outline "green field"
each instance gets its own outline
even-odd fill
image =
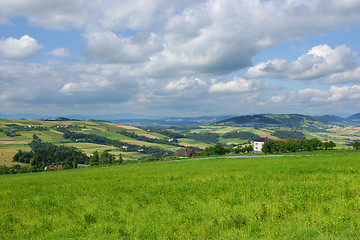
[[[259,239],[359,239],[360,223],[360,151],[315,151],[309,155],[300,155],[281,157],[191,160],[175,162],[146,163],[97,168],[77,169],[62,171],[0,176],[0,239]]]
[[[123,142],[124,145],[131,144],[143,147],[155,147],[164,151],[175,154],[180,147],[191,147],[203,149],[216,143],[207,143],[186,137],[177,139],[180,146],[171,145],[167,143],[170,137],[149,129],[106,122],[76,121],[35,120],[16,120],[0,119],[0,129],[9,131],[12,128],[11,123],[22,127],[32,125],[32,128],[22,129],[18,130],[15,136],[7,136],[4,131],[0,131],[0,165],[10,166],[15,164],[11,162],[13,156],[18,150],[29,151],[30,149],[28,144],[32,141],[34,133],[45,142],[49,142],[59,145],[75,146],[88,155],[96,151],[101,152],[105,150],[112,150],[112,154],[123,154],[125,160],[137,160],[152,156],[152,153],[145,154],[134,149],[128,152],[124,151],[118,146],[98,144],[98,143],[80,143],[75,140],[64,139],[62,132],[56,131],[62,127],[69,127],[75,132],[89,134],[94,134],[100,137],[105,137],[112,140]],[[271,135],[275,131],[279,129],[274,127],[264,128],[241,127],[221,126],[197,126],[199,127],[173,128],[166,129],[170,131],[181,133],[186,135],[191,132],[202,133],[214,133],[219,134],[218,143],[225,145],[238,144],[247,144],[248,140],[221,137],[226,133],[233,131],[248,131],[263,137],[268,137],[274,139],[279,139]],[[360,127],[348,126],[350,127],[342,127],[330,128],[325,131],[314,132],[302,131],[305,135],[307,139],[317,138],[323,141],[327,141],[331,140],[335,142],[338,148],[349,148],[344,144],[351,145],[353,141],[359,141],[360,137]],[[129,133],[134,133],[140,136],[144,136],[149,139],[139,139],[130,137]],[[34,126],[48,127],[48,131],[40,131],[34,128]],[[166,141],[159,143],[154,143],[154,139],[161,139]],[[280,128],[284,130],[290,130],[285,128]],[[124,130],[128,133],[124,135]]]

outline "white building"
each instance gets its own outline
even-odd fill
[[[262,151],[262,147],[264,143],[269,141],[273,141],[273,140],[266,137],[264,138],[263,138],[256,140],[253,141],[254,145],[254,152],[257,153],[263,152]]]

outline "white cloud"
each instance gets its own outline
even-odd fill
[[[309,88],[295,91],[285,94],[276,96],[272,96],[269,101],[269,103],[281,104],[290,105],[300,105],[308,107],[312,104],[335,104],[331,106],[334,107],[338,104],[343,104],[344,102],[351,101],[356,99],[360,99],[360,85],[354,85],[352,86],[343,86],[341,87],[331,86],[329,90],[327,91],[316,89]]]
[[[185,89],[191,88],[197,86],[207,86],[207,83],[199,78],[191,77],[193,78],[191,78],[184,77],[177,81],[171,81],[165,86],[165,90],[170,91],[181,91]]]
[[[15,39],[11,37],[6,39],[1,39],[0,42],[0,59],[13,60],[26,60],[32,58],[35,53],[43,47],[33,38],[27,35],[23,35],[20,39]]]
[[[105,79],[101,79],[97,78],[92,81],[89,81],[87,78],[87,81],[77,82],[71,82],[64,84],[64,85],[59,91],[59,93],[69,94],[85,92],[94,92],[99,90],[99,88],[102,88],[107,87],[111,84]]]
[[[336,102],[340,101],[349,100],[360,100],[360,85],[354,85],[352,86],[344,86],[340,87],[332,86],[330,89],[330,96],[328,97],[328,101]],[[352,107],[360,107],[359,106],[360,104],[357,104],[357,106],[356,105]]]
[[[356,56],[356,53],[352,52],[347,46],[338,46],[334,49],[325,44],[323,45],[319,45],[314,47],[305,54],[297,59],[296,61],[289,63],[283,59],[275,59],[260,63],[253,67],[249,68],[245,75],[247,77],[252,78],[267,77],[281,79],[290,79],[303,80],[314,79],[328,76],[328,75],[344,71],[354,66],[354,60]]]
[[[344,86],[340,87],[332,86],[327,90],[322,90],[314,88],[308,88],[289,92],[278,95],[274,95],[256,102],[256,109],[266,112],[293,113],[299,113],[315,115],[324,114],[330,114],[343,113],[354,114],[360,106],[360,85],[354,85],[352,86]]]
[[[328,77],[324,82],[327,83],[331,84],[342,83],[356,82],[360,82],[360,66],[358,66],[348,71],[337,73],[334,74]]]
[[[26,19],[26,24],[21,23],[21,27],[34,26],[48,34],[43,27],[60,30],[79,30],[58,32],[62,36],[84,38],[85,46],[79,46],[86,56],[77,63],[62,64],[42,58],[46,64],[27,64],[0,62],[0,94],[3,106],[11,102],[27,104],[51,103],[60,105],[97,106],[106,110],[109,104],[134,107],[156,111],[161,108],[166,114],[169,109],[177,114],[201,111],[207,113],[214,109],[231,112],[235,109],[253,110],[256,103],[263,100],[265,108],[269,103],[282,107],[296,104],[323,104],[357,100],[356,95],[357,88],[332,88],[326,91],[311,88],[271,97],[274,87],[256,79],[262,77],[281,79],[313,79],[322,78],[328,83],[359,82],[359,72],[354,53],[346,45],[332,48],[325,44],[316,46],[293,62],[282,59],[274,59],[261,63],[250,69],[243,78],[235,77],[228,81],[224,81],[252,64],[253,57],[264,49],[286,42],[349,26],[358,26],[360,22],[360,3],[354,0],[312,0],[297,1],[293,0],[249,1],[227,0],[131,0],[118,1],[110,0],[84,0],[74,1],[24,0],[0,1],[0,24],[17,27],[19,19]],[[0,40],[0,54],[2,60],[23,60],[31,58],[41,47],[34,38],[22,39],[9,38]],[[67,48],[55,48],[52,42],[49,54],[60,57],[67,57],[71,54]],[[284,89],[296,87],[284,84]],[[45,39],[38,39],[43,45]]]
[[[162,49],[162,45],[158,37],[154,34],[140,34],[130,37],[124,37],[118,36],[112,32],[90,32],[83,35],[87,40],[87,47],[89,52],[93,57],[98,58],[106,62],[115,63],[134,63],[148,61],[151,55],[161,50]]]
[[[234,77],[232,81],[215,83],[211,86],[210,85],[209,92],[212,93],[239,93],[254,92],[262,90],[269,88],[268,84],[265,83],[259,80],[249,80],[241,78],[235,77]]]
[[[53,51],[48,52],[48,54],[53,56],[60,57],[67,57],[71,56],[71,54],[68,48],[56,48],[52,50]]]
[[[56,1],[42,0],[24,0],[8,1],[0,1],[0,15],[7,17],[9,19],[13,17],[24,17],[28,19],[29,23],[36,25],[54,29],[66,30],[67,29],[80,29],[97,19],[97,11],[102,8],[100,7],[102,1],[98,0],[81,0],[77,1],[69,0]]]

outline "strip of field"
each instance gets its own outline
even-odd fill
[[[123,142],[130,144],[138,145],[142,146],[143,145],[149,147],[157,147],[169,150],[175,150],[180,148],[175,146],[169,145],[161,144],[145,142],[140,141],[136,140],[123,140]]]
[[[15,149],[0,149],[0,166],[2,166],[4,165],[8,167],[12,166],[16,164],[25,165],[25,164],[20,163],[12,162],[13,157],[18,151]]]
[[[179,138],[178,141],[179,141],[179,145],[191,147],[196,147],[204,149],[206,147],[211,146],[211,144],[209,144],[197,141],[193,139],[183,138]]]
[[[0,176],[0,239],[200,239],[358,239],[360,216],[360,153],[355,151],[332,151],[330,152],[314,152],[311,156],[271,157],[263,158],[207,159],[195,161],[163,162],[159,164],[138,164],[113,167],[78,169],[62,171]]]

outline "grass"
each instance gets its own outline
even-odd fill
[[[16,164],[25,165],[25,164],[13,162],[12,161],[13,156],[18,152],[17,150],[13,149],[9,148],[11,149],[0,149],[0,166],[2,166],[4,165],[8,167],[12,166]]]
[[[360,153],[353,151],[333,151],[312,154],[308,156],[290,156],[286,157],[192,160],[95,168],[5,176],[0,176],[0,239],[192,239],[357,239],[360,228]]]
[[[183,138],[179,138],[178,140],[180,145],[192,147],[196,147],[204,149],[205,148],[209,146],[211,146],[211,144],[209,144],[202,142],[197,141],[193,139]]]

